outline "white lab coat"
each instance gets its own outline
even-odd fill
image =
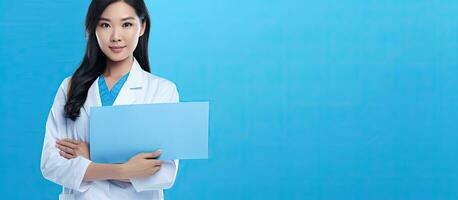
[[[47,120],[41,159],[41,170],[44,177],[53,182],[63,186],[63,190],[58,199],[92,199],[96,200],[113,199],[146,199],[150,200],[163,199],[163,189],[168,189],[174,184],[178,168],[178,160],[165,161],[159,171],[151,177],[148,177],[149,181],[143,181],[133,184],[124,182],[109,180],[105,180],[88,182],[82,180],[91,161],[81,156],[69,160],[59,155],[59,151],[55,146],[57,139],[70,138],[84,141],[90,144],[89,137],[89,123],[90,107],[101,106],[101,102],[98,87],[98,79],[93,83],[88,91],[88,96],[80,112],[80,116],[75,122],[69,119],[64,117],[64,107],[66,100],[69,84],[70,76],[61,83],[56,95]],[[113,105],[156,103],[171,103],[179,101],[179,95],[174,83],[163,78],[151,74],[143,70],[134,57],[134,61],[129,75],[125,83],[119,93]]]

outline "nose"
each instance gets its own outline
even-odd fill
[[[116,29],[118,28],[114,28],[111,34],[110,41],[113,42],[120,42],[121,40],[120,33],[119,33],[120,31]]]

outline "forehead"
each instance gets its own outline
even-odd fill
[[[105,18],[113,20],[119,20],[124,18],[131,17],[138,18],[138,17],[133,7],[122,1],[121,1],[110,4],[105,10],[104,10],[101,16],[101,18]]]

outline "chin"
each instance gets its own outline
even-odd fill
[[[122,61],[128,58],[128,56],[120,55],[108,55],[107,58],[114,62]]]

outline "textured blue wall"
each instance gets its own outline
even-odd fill
[[[451,0],[417,0],[395,1],[349,0],[345,1],[257,0],[237,1],[206,0],[184,1],[155,0],[148,3],[152,19],[150,51],[153,72],[177,83],[182,101],[211,100],[209,160],[182,161],[176,185],[165,193],[167,199],[400,199],[458,199],[458,2]],[[81,60],[85,47],[83,23],[89,1],[22,1],[0,1],[0,104],[0,143],[1,167],[0,190],[3,199],[56,199],[61,188],[42,178],[39,168],[45,121],[57,88],[64,77],[70,75]]]

